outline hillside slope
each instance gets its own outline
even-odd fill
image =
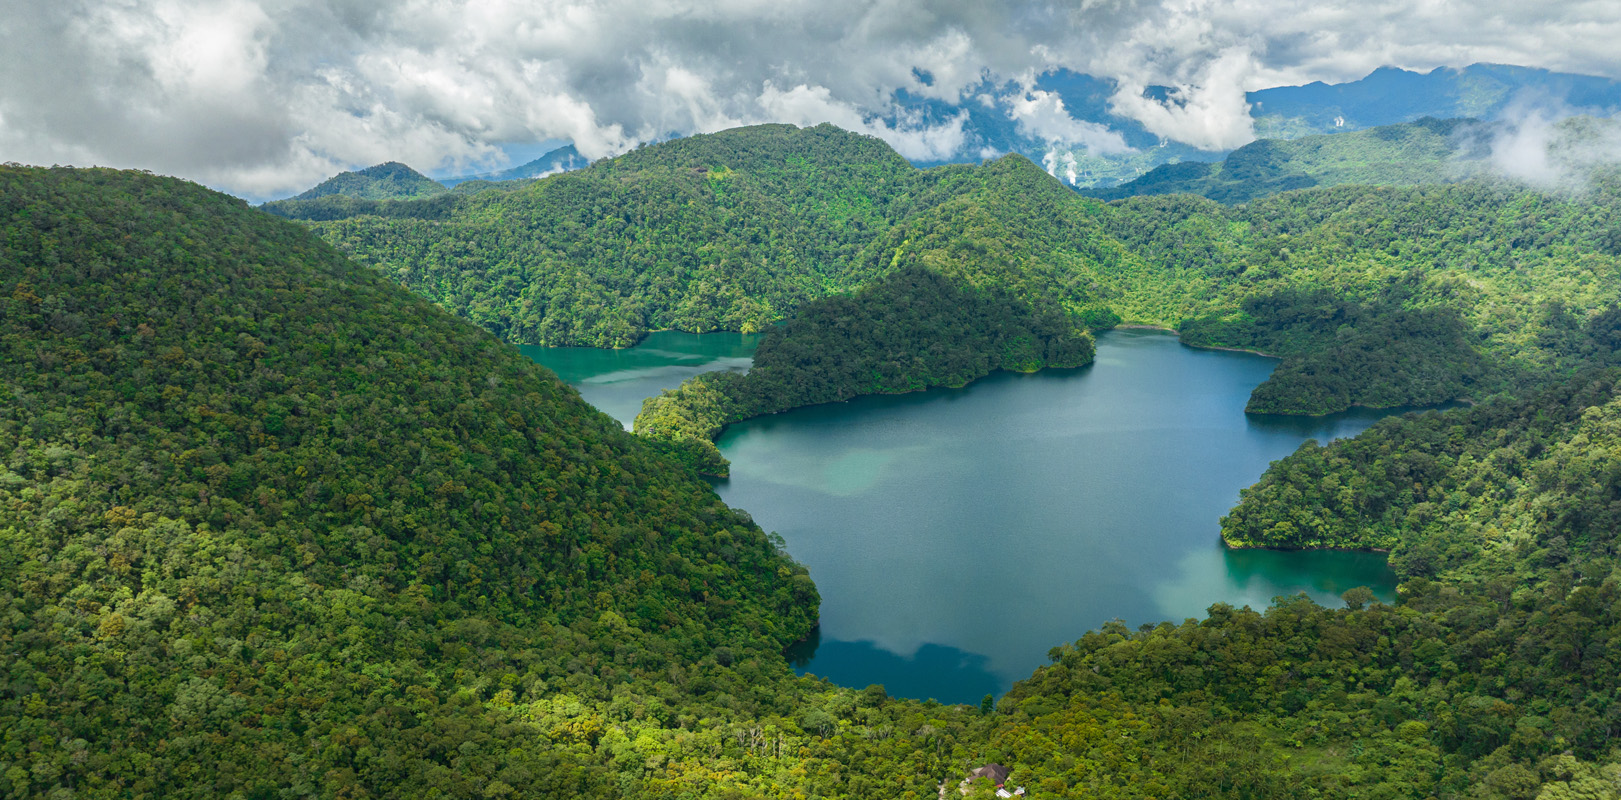
[[[358,208],[341,218],[322,209],[310,226],[346,253],[507,340],[528,344],[628,346],[653,329],[758,330],[804,301],[853,284],[847,272],[854,256],[905,200],[916,171],[879,141],[824,126],[804,130],[779,124],[672,141],[511,191]],[[297,209],[279,211],[298,219]]]
[[[1111,205],[1080,197],[1021,156],[917,171],[879,140],[825,127],[778,126],[746,128],[668,142],[514,189],[409,201],[359,201],[345,210],[305,208],[306,224],[353,257],[505,339],[526,344],[626,346],[653,329],[759,331],[826,297],[849,293],[905,266],[931,270],[978,288],[994,287],[1033,307],[1059,307],[1089,329],[1117,320],[1181,329],[1190,344],[1260,349],[1293,359],[1251,405],[1257,412],[1324,413],[1356,405],[1389,406],[1484,395],[1570,369],[1567,357],[1538,344],[1555,305],[1579,317],[1596,313],[1621,293],[1617,270],[1617,179],[1602,170],[1590,173],[1580,192],[1547,192],[1506,181],[1480,180],[1427,188],[1326,187],[1261,198],[1234,209],[1177,196],[1134,198]],[[1414,348],[1388,346],[1403,324],[1430,332]],[[1321,310],[1290,309],[1298,297],[1318,298]],[[1439,134],[1420,124],[1406,129],[1434,143]]]
[[[528,796],[623,791],[594,755],[548,744],[569,740],[547,710],[556,697],[601,697],[638,675],[669,682],[673,670],[723,657],[701,680],[730,698],[706,713],[775,706],[767,677],[788,675],[778,651],[807,632],[817,615],[815,586],[758,528],[720,502],[707,485],[666,462],[517,351],[351,263],[303,230],[194,185],[127,172],[0,168],[0,612],[0,728],[4,729],[5,792],[16,797],[68,786],[87,796],[268,796],[276,786],[318,795],[487,794],[496,786]]]

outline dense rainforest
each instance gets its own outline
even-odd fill
[[[352,257],[511,342],[625,347],[652,329],[761,331],[830,297],[848,295],[900,269],[939,272],[964,290],[996,292],[1036,309],[1061,309],[1076,328],[1097,329],[1115,320],[1179,329],[1188,344],[1258,350],[1285,357],[1274,379],[1257,389],[1250,408],[1260,412],[1320,414],[1358,405],[1386,407],[1482,397],[1570,374],[1586,362],[1548,342],[1561,314],[1581,325],[1621,294],[1621,180],[1595,172],[1580,191],[1546,192],[1489,177],[1422,187],[1342,186],[1283,192],[1233,207],[1185,195],[1135,197],[1108,204],[1078,196],[1022,157],[917,170],[880,141],[833,128],[771,125],[670,141],[523,186],[413,200],[316,199],[270,209],[300,220]],[[1451,123],[1424,122],[1402,128],[1402,136],[1438,139]],[[1329,136],[1383,142],[1391,130]]]
[[[826,126],[803,130],[780,125],[755,127],[738,136],[698,136],[653,146],[514,190],[357,206],[355,215],[337,219],[331,208],[289,203],[266,210],[302,220],[353,257],[512,343],[557,345],[628,346],[653,329],[758,331],[806,300],[858,284],[847,274],[860,248],[906,198],[914,168],[881,142]]]
[[[921,270],[1067,312],[1074,326],[1100,330],[1125,319],[1159,321],[1176,318],[1183,343],[1252,350],[1284,357],[1277,371],[1251,395],[1251,412],[1323,415],[1355,406],[1427,405],[1521,389],[1605,361],[1611,348],[1590,343],[1620,292],[1617,191],[1607,185],[1576,197],[1546,195],[1496,182],[1476,181],[1457,186],[1414,188],[1347,187],[1284,195],[1235,209],[1187,196],[1143,197],[1104,207],[1076,201],[1026,162],[1007,159],[978,168],[975,187],[897,225],[867,249],[862,267],[873,276],[889,270]],[[771,377],[701,376],[682,389],[650,401],[637,429],[667,440],[676,434],[711,472],[725,468],[707,445],[726,423],[784,408],[780,402],[759,402],[759,387],[768,384],[818,385],[835,369],[800,358],[775,362]],[[795,394],[802,405],[872,392],[926,388],[950,381],[877,384],[858,377],[852,353],[887,361],[890,371],[907,371],[908,361],[880,347],[860,303],[897,304],[880,290],[807,303],[798,314],[817,323],[779,325],[762,350],[768,360],[777,348],[839,355],[851,359],[838,390]]]
[[[0,169],[0,388],[0,639],[2,783],[9,796],[37,796],[56,786],[93,796],[259,796],[285,789],[327,795],[406,791],[468,796],[501,785],[526,797],[582,791],[616,781],[566,743],[600,737],[602,705],[639,680],[648,697],[621,701],[643,709],[675,684],[723,697],[716,705],[762,715],[780,707],[759,676],[781,677],[780,648],[811,630],[818,602],[813,584],[762,531],[510,347],[351,263],[306,232],[191,184],[123,172]]]
[[[656,439],[631,436],[509,345],[397,287],[399,275],[348,260],[308,231],[186,182],[107,170],[0,168],[0,769],[0,792],[16,797],[933,797],[992,760],[1035,797],[1278,797],[1615,798],[1621,785],[1621,704],[1616,703],[1621,606],[1613,531],[1621,456],[1608,421],[1616,401],[1615,192],[1601,177],[1582,197],[1547,195],[1488,181],[1418,189],[1339,188],[1287,194],[1235,208],[1181,195],[1104,204],[1077,197],[1020,158],[940,171],[924,191],[887,196],[899,222],[828,247],[837,281],[807,282],[795,316],[769,329],[753,397],[800,401],[966,380],[987,369],[1084,362],[1091,330],[1125,320],[1178,325],[1203,344],[1276,350],[1300,386],[1358,392],[1504,394],[1473,408],[1384,422],[1359,439],[1301,451],[1276,465],[1223,524],[1232,543],[1389,548],[1403,586],[1393,606],[1352,589],[1342,610],[1284,597],[1263,611],[1213,606],[1207,618],[1132,629],[1113,623],[1052,650],[1052,664],[980,708],[897,699],[793,676],[780,651],[815,624],[816,586],[745,513],[727,508]],[[448,195],[378,207],[437,207],[447,220],[480,203],[532,202],[562,175],[496,194]],[[1399,338],[1423,325],[1398,369],[1378,361],[1380,337]],[[739,167],[774,158],[719,136]],[[831,189],[760,186],[827,199]],[[1362,363],[1372,380],[1324,369]]]

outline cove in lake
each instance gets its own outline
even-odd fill
[[[556,372],[561,380],[575,387],[587,402],[618,420],[629,429],[645,398],[654,396],[664,389],[672,389],[698,373],[719,370],[745,370],[752,364],[752,354],[762,335],[731,333],[695,334],[677,331],[658,331],[650,334],[635,347],[618,350],[578,347],[553,348],[525,345],[518,346],[526,356]]]
[[[789,652],[797,668],[855,688],[882,682],[892,695],[974,703],[987,693],[998,694],[1045,662],[1049,649],[1117,617],[1132,625],[1201,616],[1216,601],[1263,608],[1276,596],[1305,592],[1322,604],[1338,605],[1341,591],[1366,584],[1383,600],[1393,599],[1394,578],[1381,555],[1371,553],[1228,551],[1219,541],[1219,520],[1268,466],[1310,437],[1322,441],[1359,432],[1389,412],[1359,411],[1317,419],[1245,415],[1249,392],[1269,375],[1277,361],[1241,353],[1193,350],[1165,333],[1131,330],[1102,334],[1093,366],[1026,375],[998,373],[961,389],[862,398],[758,418],[729,428],[717,444],[732,463],[732,478],[715,483],[721,497],[785,539],[790,553],[808,567],[822,594],[820,634]],[[571,373],[585,395],[594,375],[577,360]],[[531,353],[552,367],[551,352]],[[617,365],[604,373],[637,371]]]

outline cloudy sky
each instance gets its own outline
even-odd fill
[[[912,159],[944,158],[963,146],[961,122],[885,122],[896,89],[957,103],[986,82],[1013,87],[997,106],[1039,136],[1104,150],[1121,145],[1111,131],[1070,118],[1056,98],[1028,90],[1038,74],[1060,68],[1117,79],[1114,111],[1173,139],[1208,148],[1234,147],[1252,138],[1242,92],[1279,85],[1357,79],[1382,64],[1418,69],[1492,61],[1621,78],[1621,3],[1611,0],[1021,0],[595,0],[9,0],[0,19],[0,161],[134,167],[186,177],[254,199],[289,194],[346,168],[396,159],[427,170],[472,171],[505,166],[503,146],[569,139],[591,158],[619,153],[641,141],[762,121],[836,124],[882,136]],[[1145,85],[1174,86],[1177,103],[1165,104],[1142,97]]]

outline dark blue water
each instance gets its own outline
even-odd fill
[[[1215,601],[1265,608],[1274,597],[1304,591],[1323,604],[1338,604],[1344,590],[1364,584],[1390,600],[1394,581],[1381,555],[1358,553],[1227,551],[1219,541],[1219,520],[1269,465],[1308,438],[1323,440],[1358,433],[1385,413],[1357,412],[1317,419],[1245,415],[1249,392],[1269,375],[1276,360],[1238,353],[1194,350],[1159,332],[1115,331],[1100,336],[1097,362],[1081,369],[994,375],[962,389],[864,398],[754,419],[728,429],[718,444],[732,463],[732,478],[716,483],[719,495],[786,539],[790,554],[808,566],[823,596],[819,636],[790,652],[799,669],[854,687],[880,682],[894,695],[967,703],[1004,690],[1046,660],[1049,649],[1117,617],[1131,625],[1200,616]]]

